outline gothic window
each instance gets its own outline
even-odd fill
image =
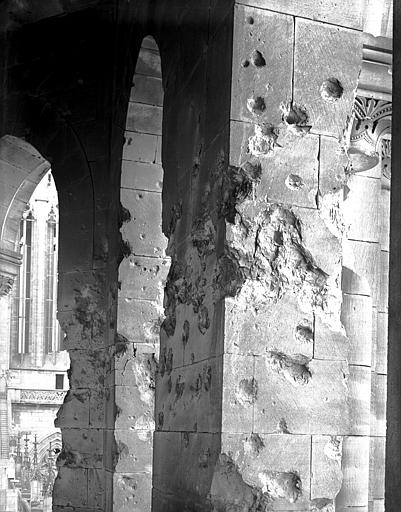
[[[56,277],[57,249],[57,221],[55,212],[53,207],[51,207],[47,221],[46,228],[46,264],[44,284],[44,329],[45,351],[47,353],[59,350],[58,338],[56,335],[56,307],[57,281]]]
[[[33,266],[32,249],[34,240],[35,228],[35,218],[32,208],[28,205],[20,224],[20,242],[22,257],[22,263],[16,285],[16,293],[13,306],[12,333],[13,340],[19,354],[30,353],[32,307],[33,273]]]

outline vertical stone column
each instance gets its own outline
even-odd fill
[[[362,395],[370,398],[369,440],[365,437],[353,440],[353,451],[347,437],[344,441],[343,466],[344,474],[343,488],[336,502],[338,506],[365,506],[368,499],[370,509],[384,507],[384,465],[386,386],[386,367],[385,363],[387,340],[386,329],[388,264],[386,260],[386,249],[389,233],[389,214],[386,195],[389,191],[389,175],[384,176],[383,172],[388,164],[388,156],[384,156],[383,148],[389,145],[382,138],[390,136],[391,122],[391,103],[357,96],[354,112],[354,119],[348,152],[351,160],[351,175],[347,182],[348,193],[343,205],[344,217],[347,227],[346,238],[343,243],[344,251],[342,285],[344,296],[342,315],[351,350],[349,357],[350,364],[359,375],[359,386]],[[361,480],[361,475],[356,480],[355,468],[360,475],[365,474],[363,494],[355,488],[355,483]],[[369,478],[365,477],[369,468]],[[370,448],[365,445],[369,441]],[[366,373],[369,368],[370,376]]]
[[[273,510],[331,510],[342,485],[342,437],[350,436],[350,443],[369,433],[369,393],[363,398],[365,374],[348,363],[348,342],[341,317],[341,269],[343,228],[339,205],[346,180],[347,159],[339,143],[347,127],[347,119],[352,110],[362,54],[362,43],[357,8],[352,6],[355,18],[328,13],[328,2],[312,8],[301,2],[289,7],[278,1],[267,11],[259,8],[262,2],[248,2],[256,7],[238,6],[236,10],[233,69],[239,78],[233,84],[230,157],[232,183],[241,182],[241,187],[232,185],[231,214],[227,228],[228,258],[242,281],[234,298],[226,300],[223,392],[222,453],[214,500],[230,502],[230,492],[219,495],[223,474],[234,464],[245,483],[262,503],[268,502]],[[367,476],[357,480],[358,493],[367,483]]]

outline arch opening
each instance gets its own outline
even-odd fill
[[[164,318],[163,309],[164,286],[170,266],[170,258],[166,255],[167,241],[162,231],[162,201],[163,171],[161,163],[161,152],[163,93],[159,48],[152,36],[143,38],[132,83],[125,128],[125,141],[123,149],[120,196],[121,208],[120,212],[123,259],[119,268],[119,286],[118,301],[116,383],[116,404],[118,412],[115,425],[115,438],[120,450],[114,489],[114,500],[116,504],[130,498],[120,483],[129,474],[136,482],[135,502],[140,504],[143,511],[151,511],[152,457],[154,422],[154,398],[156,373],[158,364],[160,327]]]
[[[0,210],[1,237],[0,242],[0,275],[8,278],[9,286],[0,293],[2,327],[0,334],[1,357],[0,362],[1,385],[0,402],[1,420],[0,425],[0,509],[52,511],[52,492],[56,474],[56,458],[61,449],[61,432],[54,425],[58,409],[63,402],[68,386],[67,369],[69,365],[69,358],[64,346],[64,338],[57,319],[57,308],[59,235],[58,190],[48,162],[27,142],[12,136],[4,136],[0,141],[0,179],[2,183]]]

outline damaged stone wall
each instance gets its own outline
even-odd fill
[[[159,51],[155,41],[151,36],[143,40],[134,75],[128,109],[122,165],[121,184],[121,229],[124,258],[119,269],[119,278],[117,336],[118,349],[115,357],[116,401],[116,413],[115,434],[118,460],[114,480],[114,509],[151,511],[151,491],[154,419],[154,399],[156,372],[158,367],[160,326],[163,320],[163,290],[170,263],[165,254],[166,240],[161,230],[163,170],[161,166],[161,139],[163,94]]]
[[[55,492],[55,510],[121,510],[148,507],[152,387],[155,374],[155,422],[152,508],[155,512],[247,510],[307,511],[367,510],[370,490],[365,447],[369,451],[371,386],[367,310],[374,307],[374,296],[368,280],[361,279],[350,262],[343,271],[343,239],[348,220],[343,205],[360,188],[349,181],[349,164],[341,143],[351,114],[361,57],[361,14],[358,0],[339,7],[333,2],[258,0],[236,3],[230,0],[142,2],[138,0],[58,17],[37,27],[33,22],[15,42],[15,53],[2,54],[9,43],[0,46],[1,63],[10,68],[0,94],[9,107],[0,112],[0,125],[5,133],[27,137],[52,164],[60,194],[60,317],[71,359],[70,390],[56,420],[64,433]],[[165,286],[162,312],[158,308],[160,267],[156,276],[154,262],[163,263],[162,242],[154,244],[143,218],[159,220],[160,191],[160,147],[153,152],[155,137],[160,141],[160,125],[155,129],[150,111],[161,113],[160,102],[142,101],[134,87],[126,126],[127,90],[131,90],[138,34],[146,33],[145,24],[158,43],[163,71],[163,231],[171,264]],[[139,58],[137,71],[148,78],[144,93],[151,93],[154,47],[145,46],[151,65]],[[370,221],[362,217],[357,224],[364,234],[348,238],[369,244]],[[157,319],[161,316],[159,368],[156,372]],[[346,325],[343,312],[352,310],[352,325]],[[117,267],[125,254],[120,270],[121,289],[118,293]],[[362,212],[373,210],[367,193],[358,197],[370,203]],[[124,136],[122,191],[119,181]],[[116,10],[120,13],[117,30],[114,24]]]
[[[316,5],[316,18],[329,23],[301,18],[303,1],[290,8],[277,1],[277,12],[263,10],[263,2],[252,1],[236,6],[235,18],[232,102],[230,132],[230,157],[223,197],[227,229],[224,260],[228,275],[220,280],[226,282],[225,319],[222,418],[222,454],[213,481],[211,501],[215,511],[231,506],[233,510],[345,510],[349,507],[368,510],[368,470],[370,422],[370,371],[364,359],[371,351],[371,309],[367,313],[366,337],[363,341],[355,334],[361,325],[349,320],[349,311],[355,311],[357,298],[342,289],[343,242],[348,220],[342,208],[350,172],[344,141],[352,112],[361,58],[362,43],[357,9],[354,19],[324,16]],[[222,471],[228,479],[242,477],[242,490],[225,494],[219,485]],[[369,216],[362,225],[375,229]],[[364,310],[359,318],[366,324]]]

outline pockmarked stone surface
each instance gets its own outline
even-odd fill
[[[276,125],[281,121],[281,115],[278,107],[281,101],[287,101],[291,95],[291,80],[293,41],[293,22],[291,17],[265,10],[238,5],[235,10],[234,45],[233,74],[231,109],[231,118],[238,120],[260,122],[267,122]],[[248,108],[251,103],[260,108]]]
[[[361,61],[362,48],[360,36],[357,31],[322,24],[308,20],[297,18],[295,22],[294,86],[294,101],[304,106],[309,115],[309,123],[312,127],[313,132],[340,137],[347,124],[347,119],[352,110]],[[321,87],[323,82],[333,78],[339,81],[343,90],[341,97],[335,102],[328,102],[321,96]]]

